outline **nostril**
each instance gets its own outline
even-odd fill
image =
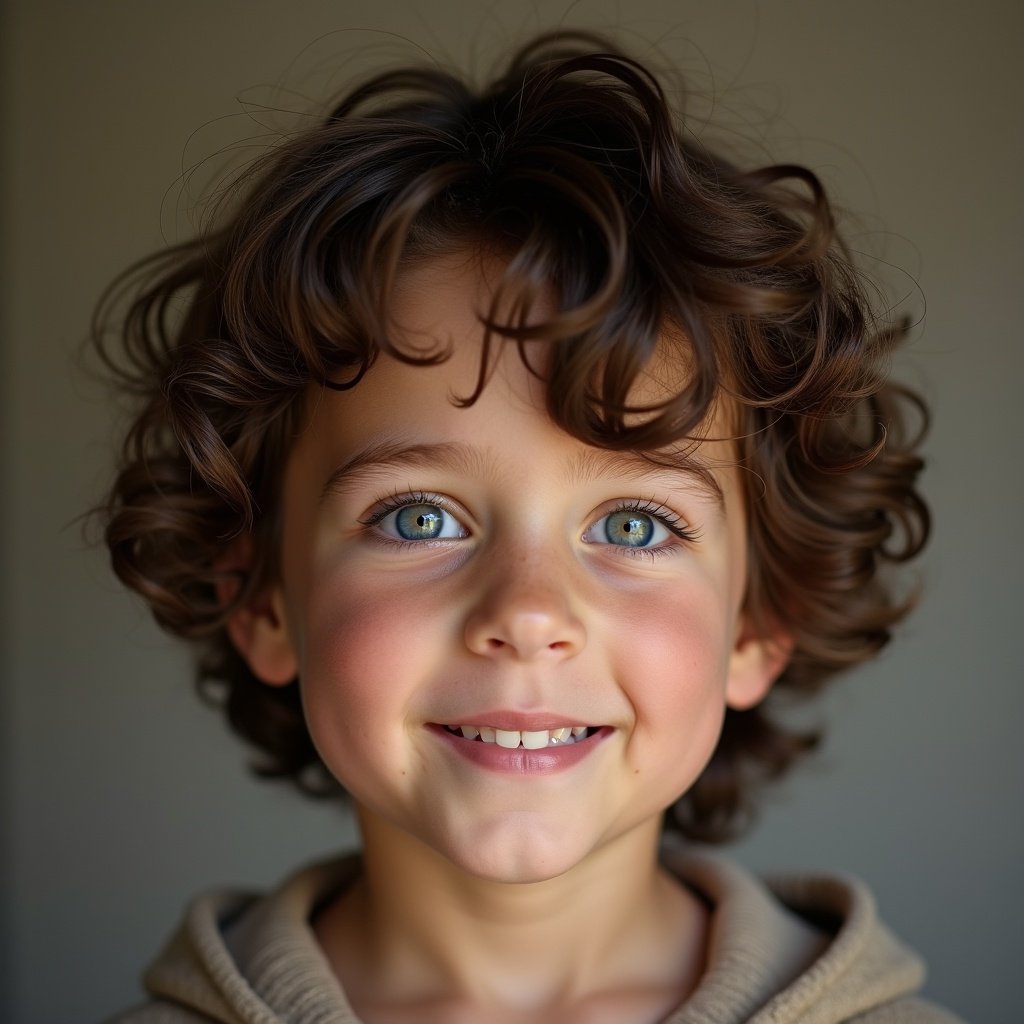
[[[580,623],[566,611],[541,607],[538,601],[513,603],[509,600],[494,606],[484,605],[476,609],[466,622],[464,635],[467,646],[475,654],[493,657],[512,657],[527,659],[538,657],[559,658],[571,657],[583,644],[585,636]]]

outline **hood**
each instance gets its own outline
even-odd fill
[[[924,963],[918,955],[896,938],[880,920],[872,893],[862,881],[846,874],[794,874],[758,878],[731,861],[716,855],[668,851],[663,859],[669,868],[708,901],[714,915],[705,974],[695,993],[664,1024],[836,1024],[856,1018],[859,1024],[952,1024],[957,1018],[915,996],[925,979]]]
[[[719,855],[667,849],[664,864],[708,903],[712,916],[706,971],[697,989],[663,1024],[834,1024],[857,1017],[859,1024],[955,1024],[957,1018],[913,996],[924,980],[923,962],[880,922],[872,895],[863,882],[845,875],[792,875],[760,879]],[[315,910],[349,884],[360,870],[357,856],[307,867],[268,896],[232,891],[209,892],[192,902],[181,925],[143,979],[154,1003],[113,1019],[112,1024],[181,1024],[211,1021],[227,1024],[360,1024],[320,950],[308,922]]]

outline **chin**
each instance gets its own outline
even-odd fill
[[[471,876],[488,881],[510,884],[538,883],[563,875],[585,859],[592,851],[590,846],[568,827],[552,829],[549,823],[528,812],[506,812],[501,818],[481,828],[479,824],[466,836],[449,836],[438,851],[457,867]]]

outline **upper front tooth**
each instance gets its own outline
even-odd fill
[[[578,738],[585,735],[587,731],[587,726],[579,726],[577,727],[572,727],[571,731],[573,738]]]
[[[480,738],[485,742],[494,743],[496,738],[496,731],[492,728],[484,726],[479,727]]]
[[[520,731],[514,730],[509,731],[498,729],[494,731],[497,745],[505,748],[512,749],[519,746],[522,735]]]
[[[550,731],[550,736],[552,740],[561,743],[566,742],[572,733],[571,727],[563,727],[561,728]]]
[[[480,735],[480,731],[476,728],[472,726],[461,726],[461,732],[464,737],[471,740],[475,739]]]
[[[539,749],[547,746],[551,734],[546,730],[540,731],[522,731],[521,736],[522,740],[522,744],[525,749]]]

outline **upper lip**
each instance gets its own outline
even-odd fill
[[[453,719],[447,719],[440,724],[452,726],[459,725],[486,726],[504,731],[527,731],[536,732],[568,727],[592,726],[598,723],[579,719],[576,715],[544,712],[530,713],[521,713],[504,710],[475,712]]]

